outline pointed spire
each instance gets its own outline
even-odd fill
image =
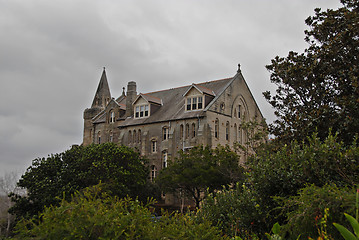
[[[109,87],[106,74],[105,68],[104,66],[102,74],[97,90],[91,107],[93,108],[97,107],[101,108],[105,108],[108,103],[111,99],[111,96]]]

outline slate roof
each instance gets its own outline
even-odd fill
[[[156,122],[162,122],[183,119],[202,117],[204,114],[205,109],[194,111],[185,111],[185,99],[184,94],[194,85],[188,85],[182,87],[174,88],[160,91],[152,92],[145,94],[141,94],[144,96],[150,96],[152,100],[157,99],[161,99],[162,105],[156,112],[152,114],[147,118],[136,119],[132,117],[126,118],[124,122],[121,123],[120,127],[124,127],[134,125],[148,124]],[[221,94],[229,84],[233,78],[228,78],[196,84],[196,86],[207,93],[217,96]],[[124,99],[119,103],[125,103]]]

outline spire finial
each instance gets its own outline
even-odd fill
[[[123,90],[122,95],[125,96],[125,87],[123,87]]]
[[[241,64],[238,64],[238,70],[237,71],[238,73],[241,72],[241,68],[240,70]]]
[[[105,71],[105,67],[103,67],[104,72]]]

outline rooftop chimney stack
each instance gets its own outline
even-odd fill
[[[132,104],[135,99],[137,95],[136,88],[136,82],[132,81],[130,81],[127,86],[126,107],[126,116],[128,117],[133,116],[133,108]]]

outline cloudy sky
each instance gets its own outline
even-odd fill
[[[275,89],[269,80],[269,74],[265,68],[275,56],[286,56],[290,50],[302,52],[307,45],[304,41],[305,19],[313,13],[314,8],[319,7],[323,9],[341,7],[339,0],[146,0],[101,0],[96,1],[74,0],[0,0],[0,175],[6,172],[22,172],[30,165],[33,159],[64,151],[72,145],[81,143],[83,126],[82,114],[84,109],[90,106],[104,66],[106,70],[113,97],[119,96],[128,81],[136,81],[138,92],[147,92],[234,76],[239,62],[243,74],[262,112],[269,122],[274,121],[273,111],[262,96],[262,91]]]

